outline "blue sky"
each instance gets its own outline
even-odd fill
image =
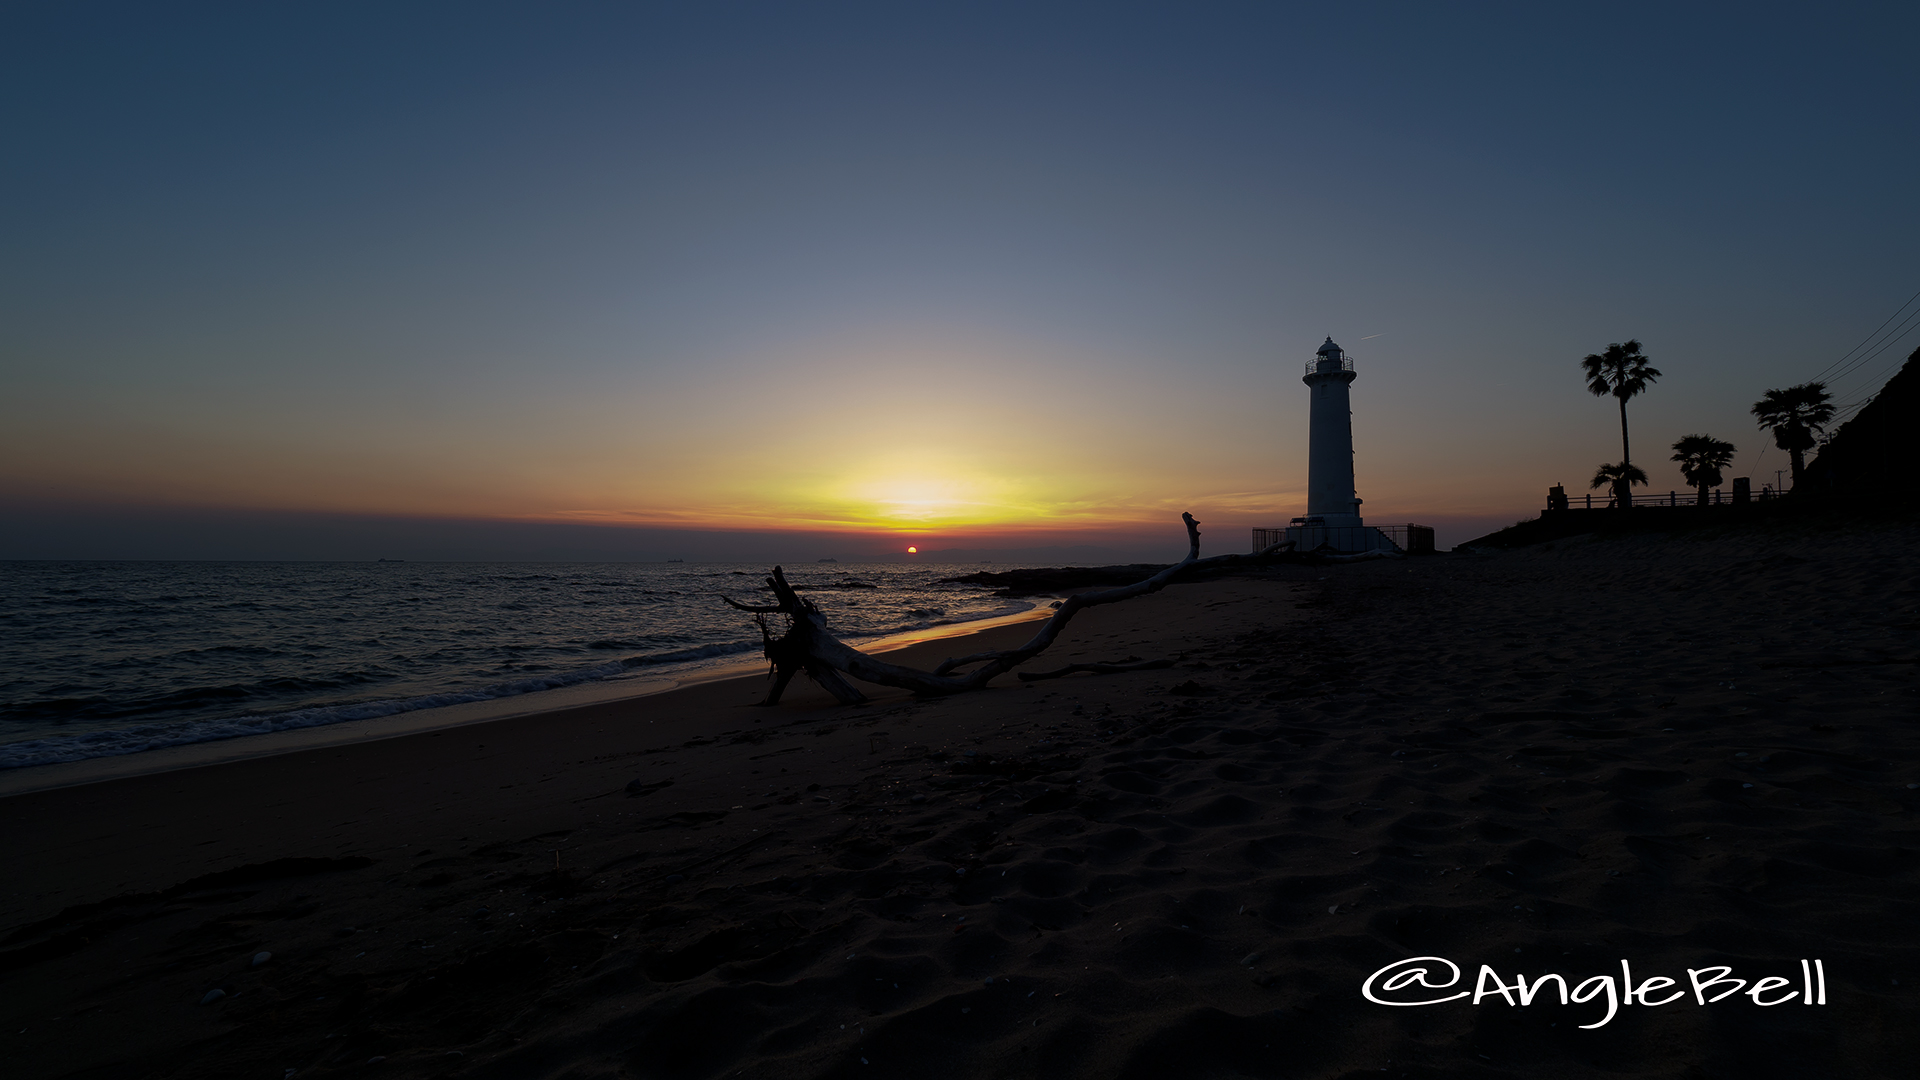
[[[1174,533],[1180,508],[1236,531],[1303,512],[1305,395],[1297,371],[1328,333],[1353,351],[1357,483],[1373,519],[1509,522],[1619,454],[1615,411],[1582,389],[1578,358],[1635,335],[1667,375],[1632,407],[1636,456],[1660,490],[1681,485],[1664,448],[1697,430],[1734,441],[1757,485],[1781,465],[1745,412],[1765,389],[1812,378],[1916,290],[1915,11],[1911,6],[1501,5],[138,5],[23,3],[0,19],[0,506],[19,525],[0,557],[57,555],[82,522],[125,511],[120,552],[141,554],[141,521],[255,513],[662,529],[819,530],[885,551],[907,539],[972,548]]]

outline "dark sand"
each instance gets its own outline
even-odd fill
[[[1903,1077],[1920,1075],[1920,902],[1915,530],[1910,523],[1824,536],[1781,528],[1745,536],[1573,540],[1513,553],[1357,564],[1194,585],[1084,614],[1037,669],[1065,659],[1183,656],[1176,669],[1003,687],[952,699],[835,707],[809,688],[778,710],[749,709],[758,680],[710,684],[648,699],[0,799],[0,1048],[7,1077],[539,1077]],[[1829,1004],[1633,1005],[1597,1030],[1603,1002],[1384,1007],[1360,996],[1375,969],[1420,954],[1448,957],[1473,974],[1617,976],[1624,957],[1640,980],[1724,964],[1739,978],[1800,977],[1800,959],[1823,961]],[[921,662],[981,646],[962,638],[919,647]]]

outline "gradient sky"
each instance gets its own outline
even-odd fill
[[[1278,4],[16,4],[0,7],[0,503],[20,522],[0,556],[59,556],[81,525],[121,510],[220,527],[237,512],[847,535],[847,552],[1148,538],[1179,554],[1178,512],[1193,509],[1227,548],[1304,510],[1307,359],[1329,333],[1355,356],[1356,476],[1368,519],[1469,527],[1530,516],[1556,481],[1576,488],[1620,450],[1614,405],[1584,392],[1579,357],[1636,336],[1667,376],[1630,407],[1636,454],[1658,491],[1682,485],[1667,446],[1692,431],[1731,439],[1757,486],[1786,465],[1745,411],[1765,389],[1806,380],[1853,347],[1919,286],[1918,8],[1883,6]],[[1852,401],[1912,339],[1838,388]],[[144,541],[127,525],[116,554],[179,554]]]

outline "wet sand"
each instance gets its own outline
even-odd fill
[[[0,1048],[18,1077],[424,1076],[519,1077],[1905,1076],[1918,1049],[1920,768],[1915,667],[1920,597],[1910,522],[1830,536],[1799,531],[1567,541],[1508,553],[1282,569],[1260,578],[1200,583],[1084,614],[1034,669],[1072,660],[1170,656],[1174,669],[1040,682],[929,702],[882,690],[869,706],[839,707],[807,686],[777,710],[754,709],[759,679],[713,683],[633,701],[0,798]],[[1469,991],[1482,963],[1509,984],[1518,976],[1676,978],[1716,965],[1797,993],[1819,959],[1827,1004],[1763,1007],[1748,997],[1624,1006],[1602,1027],[1605,1002],[1508,1004],[1499,996],[1396,1009],[1361,996],[1369,974],[1418,955],[1452,959]],[[915,648],[921,663],[1030,633],[1014,627]]]

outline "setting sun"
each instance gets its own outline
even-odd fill
[[[910,554],[917,554],[917,547],[911,546],[906,550]]]

